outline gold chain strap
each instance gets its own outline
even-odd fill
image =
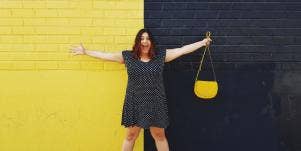
[[[212,68],[215,82],[216,80],[216,75],[214,69],[211,55],[209,47],[209,45],[206,45],[204,52],[201,59],[199,68],[196,76],[195,81],[197,81],[199,73],[201,70],[202,65],[205,55],[208,49],[208,51],[209,55]],[[206,38],[210,38],[211,34],[212,33],[208,31],[207,33],[206,31]]]

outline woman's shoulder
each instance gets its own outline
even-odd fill
[[[131,50],[123,50],[122,53],[122,55],[124,59],[131,58],[131,57],[133,54],[132,55],[133,51]]]
[[[122,53],[123,55],[132,54],[132,50],[123,50]]]

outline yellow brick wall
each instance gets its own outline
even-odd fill
[[[0,151],[119,151],[125,134],[125,129],[120,125],[123,101],[126,87],[127,77],[124,65],[105,61],[85,56],[72,56],[69,52],[70,45],[82,43],[89,49],[95,50],[118,51],[131,48],[135,35],[139,29],[143,27],[143,0],[0,0],[0,125]],[[142,132],[136,144],[135,151],[143,151],[143,141]]]

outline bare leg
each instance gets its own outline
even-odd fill
[[[133,151],[134,145],[135,144],[135,140],[138,138],[141,128],[136,126],[131,127],[126,128],[127,130],[126,135],[126,139],[125,137],[122,147],[122,151]]]
[[[158,151],[169,151],[168,141],[167,140],[165,134],[164,128],[152,127],[150,127],[150,130],[151,134],[155,141],[156,145]]]

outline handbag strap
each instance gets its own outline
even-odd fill
[[[207,51],[208,51],[210,59],[212,69],[214,77],[215,82],[216,80],[216,76],[215,71],[213,65],[212,59],[209,47],[209,45],[206,45],[204,52],[201,59],[199,68],[196,76],[195,81],[197,81],[199,73],[201,70],[204,58]],[[206,32],[206,38],[210,38],[211,34],[211,32]]]

